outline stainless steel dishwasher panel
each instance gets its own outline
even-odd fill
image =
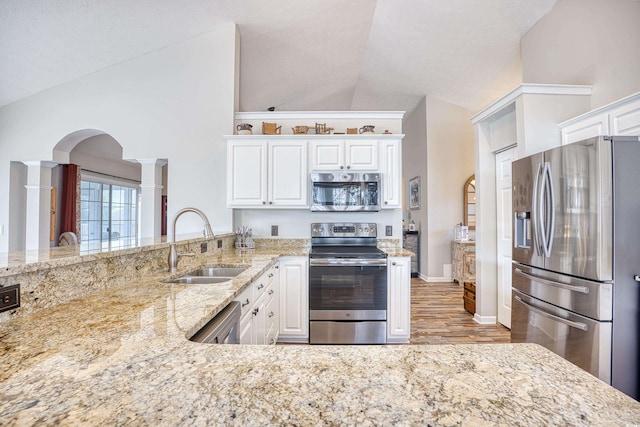
[[[200,330],[190,338],[191,341],[212,344],[240,344],[239,325],[241,314],[240,302],[234,301],[229,304]]]

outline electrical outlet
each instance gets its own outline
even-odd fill
[[[220,248],[218,249],[222,248],[222,241],[223,240],[219,239],[217,241],[217,248]]]
[[[201,253],[206,253],[208,249],[208,247],[207,242],[203,242],[202,244],[201,242],[201,248],[200,246]]]
[[[392,236],[393,234],[392,227],[391,225],[387,225],[386,227],[385,225],[385,235],[388,236]]]
[[[278,236],[278,225],[272,225],[271,228],[271,236]]]
[[[10,286],[0,287],[0,312],[2,312],[14,309],[20,307],[20,284]]]

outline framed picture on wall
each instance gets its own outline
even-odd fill
[[[420,178],[421,177],[417,176],[409,180],[409,209],[420,209]]]

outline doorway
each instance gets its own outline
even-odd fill
[[[506,150],[496,153],[495,158],[496,169],[495,174],[496,190],[497,238],[497,310],[497,321],[506,327],[511,328],[511,276],[512,254],[512,163],[515,159],[515,146]]]

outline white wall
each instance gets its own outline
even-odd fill
[[[135,181],[140,182],[141,178],[141,164],[122,160],[122,147],[111,136],[103,134],[88,138],[81,142],[69,153],[69,162],[80,166],[82,170],[96,172]]]
[[[414,110],[406,115],[403,121],[403,129],[404,133],[402,162],[403,168],[403,203],[404,211],[408,213],[407,222],[414,221],[420,233],[420,274],[426,278],[428,253],[427,237],[428,211],[426,204],[421,202],[420,209],[409,210],[409,195],[408,190],[409,180],[417,176],[421,178],[421,189],[420,200],[425,202],[427,193],[426,176],[427,154],[427,122],[426,99],[423,97]]]
[[[420,276],[430,281],[450,280],[451,244],[455,224],[462,221],[463,207],[463,188],[466,181],[474,172],[474,151],[473,128],[469,120],[472,112],[437,99],[427,97],[420,102],[414,111],[407,115],[403,123],[405,135],[403,150],[403,179],[405,191],[404,206],[408,208],[408,181],[418,175],[421,179],[421,204],[420,209],[408,211],[421,233]]]
[[[474,145],[473,128],[469,120],[472,114],[469,110],[464,109],[434,98],[427,97],[427,187],[428,231],[427,242],[429,255],[427,272],[428,280],[450,280],[451,278],[445,267],[451,264],[451,244],[454,226],[463,221],[464,184],[469,177],[474,174]]]
[[[225,206],[226,171],[226,149],[222,135],[233,133],[238,33],[234,24],[223,24],[218,30],[108,68],[0,108],[0,200],[10,200],[10,203],[0,205],[0,227],[9,223],[9,204],[14,202],[9,199],[9,161],[51,160],[54,146],[68,134],[84,129],[96,129],[113,136],[123,148],[124,159],[164,158],[169,160],[168,189],[169,221],[174,212],[186,206],[200,207],[208,215],[215,232],[229,231],[232,229],[232,211]],[[200,219],[195,215],[181,218],[177,233],[201,231]],[[0,252],[8,251],[8,232],[0,235]]]
[[[278,238],[310,238],[312,223],[333,222],[367,222],[376,223],[378,227],[378,238],[383,239],[387,238],[402,239],[401,225],[403,212],[399,209],[388,209],[377,212],[345,212],[341,213],[331,212],[312,212],[307,209],[236,209],[234,213],[235,227],[246,226],[252,228],[254,237],[265,238],[271,237],[271,225],[278,225]],[[385,225],[393,225],[393,235],[389,237],[385,236]]]
[[[586,84],[595,86],[591,100],[591,109],[599,107],[634,93],[640,91],[640,2],[636,0],[561,0],[550,13],[541,19],[522,39],[523,82],[534,83],[573,84]]]

